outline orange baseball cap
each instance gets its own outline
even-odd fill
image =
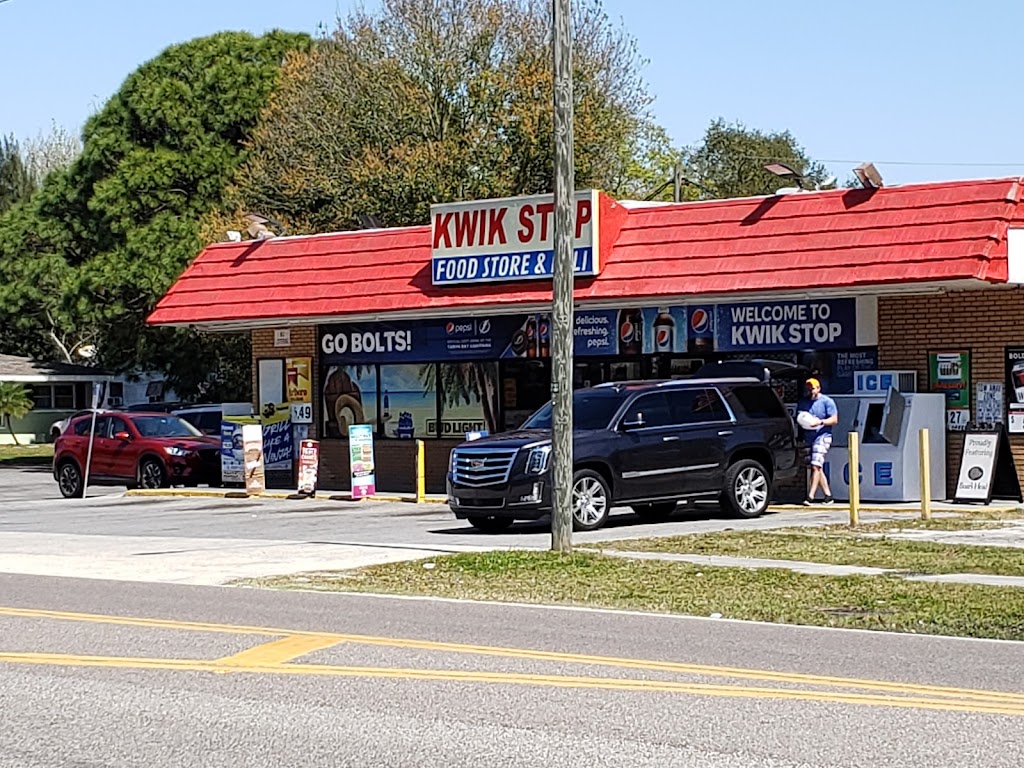
[[[811,377],[806,382],[806,386],[814,388],[819,388],[819,390],[821,386],[820,381],[816,378]]]

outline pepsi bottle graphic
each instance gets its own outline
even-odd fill
[[[714,350],[714,316],[712,307],[698,307],[689,308],[688,318],[687,353],[695,355],[703,355]]]
[[[618,318],[618,350],[620,355],[640,355],[643,351],[643,317],[642,312],[639,308],[621,309]]]
[[[654,351],[657,353],[670,353],[675,351],[675,322],[670,313],[669,308],[660,308],[653,324],[654,344]]]

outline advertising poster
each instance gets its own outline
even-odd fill
[[[246,493],[252,495],[262,494],[266,488],[265,483],[262,427],[258,424],[244,424],[242,428],[244,472],[244,478]]]
[[[258,425],[260,420],[256,417],[238,416],[233,416],[222,421],[220,433],[221,439],[221,457],[222,483],[241,484],[245,483],[243,433],[243,424]]]
[[[430,422],[436,421],[437,406],[436,393],[436,366],[432,364],[410,364],[406,365],[385,365],[380,367],[381,411],[377,424],[378,434],[388,438],[413,439],[428,434]]]
[[[298,461],[298,476],[297,489],[298,493],[308,495],[315,495],[318,478],[319,452],[319,444],[317,440],[301,440]]]
[[[444,363],[436,366],[439,372],[441,409],[439,419],[431,418],[427,424],[427,436],[439,436],[449,438],[461,438],[464,434],[472,432],[494,433],[499,431],[498,418],[498,367],[496,363],[476,362]],[[516,384],[513,378],[512,387]]]
[[[377,413],[377,377],[375,365],[327,365],[321,390],[323,399],[321,412],[323,422],[321,436],[328,438],[345,438],[348,434],[348,427],[354,424],[375,424]]]
[[[291,470],[294,453],[290,403],[269,403],[263,406],[261,413],[261,421],[263,433],[263,452],[265,468],[272,470]]]
[[[1001,425],[1004,420],[1004,387],[1002,381],[992,381],[990,382],[978,382],[976,386],[975,406],[976,414],[975,422],[984,425]]]
[[[361,498],[373,495],[375,491],[375,472],[373,446],[373,431],[369,425],[351,425],[348,429],[350,454],[352,499]]]
[[[929,392],[944,394],[946,398],[947,426],[948,431],[965,431],[971,419],[970,408],[970,352],[966,350],[951,350],[928,352],[929,378]]]
[[[1024,433],[1024,346],[1017,347],[1006,347],[1005,352],[1005,358],[1007,413],[1007,424],[1009,433]]]
[[[312,389],[311,374],[312,362],[310,357],[286,358],[286,399],[290,405],[293,424],[307,424],[312,423]]]

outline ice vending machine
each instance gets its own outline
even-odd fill
[[[825,468],[834,499],[849,500],[849,461],[848,436],[850,432],[857,432],[860,451],[860,496],[863,501],[920,501],[920,483],[919,431],[926,427],[929,431],[931,496],[935,499],[946,498],[945,460],[946,400],[943,394],[903,393],[891,388],[885,394],[832,396],[837,406],[839,422],[833,428],[833,444],[828,454]]]

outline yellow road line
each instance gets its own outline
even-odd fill
[[[232,671],[259,674],[364,678],[538,686],[654,693],[671,693],[721,697],[790,700],[872,706],[1024,716],[1024,706],[1013,706],[1004,702],[960,702],[939,698],[886,696],[820,691],[803,691],[790,689],[679,683],[645,680],[486,672],[291,664],[252,664],[233,667]],[[224,666],[217,662],[192,660],[83,656],[76,655],[0,653],[0,662],[35,665],[124,668],[205,672],[224,672]]]
[[[263,644],[229,656],[219,659],[214,663],[235,667],[260,666],[282,664],[315,651],[325,649],[337,644],[339,640],[337,636],[292,635],[278,640]]]
[[[419,640],[391,638],[366,635],[327,633],[290,629],[148,619],[43,610],[0,607],[0,616],[8,616],[89,622],[163,629],[291,637],[332,638],[332,643],[347,643],[441,652],[601,666],[713,677],[725,677],[791,684],[835,687],[901,694],[921,694],[926,696],[986,701],[1000,700],[1009,703],[1024,703],[1024,694],[1010,692],[820,675],[626,658]]]

